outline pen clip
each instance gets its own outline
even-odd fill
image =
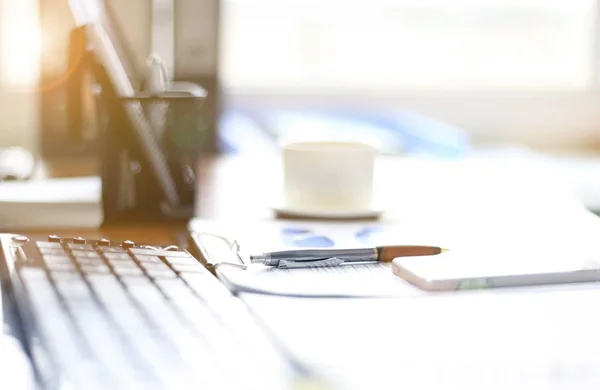
[[[304,261],[288,260],[283,260],[283,259],[279,261],[278,268],[283,269],[305,268],[318,267],[324,267],[337,266],[345,263],[345,260],[335,257],[320,260],[310,261],[302,260]]]

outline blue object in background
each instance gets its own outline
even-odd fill
[[[219,150],[228,154],[246,154],[250,153],[255,154],[261,154],[267,152],[273,152],[277,150],[277,140],[263,128],[259,124],[253,117],[245,113],[233,110],[227,110],[220,119],[219,130],[217,136]]]
[[[406,111],[387,113],[335,110],[282,110],[256,111],[228,110],[222,117],[219,138],[221,148],[224,152],[237,154],[246,153],[263,153],[277,150],[278,142],[283,139],[324,139],[359,140],[374,143],[380,152],[385,154],[450,158],[463,157],[470,150],[470,140],[467,134],[461,129],[425,116],[412,112]]]

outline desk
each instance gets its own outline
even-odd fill
[[[578,305],[571,304],[572,293],[568,291],[547,305],[541,294],[531,296],[518,313],[513,309],[523,301],[518,294],[491,294],[473,295],[466,301],[454,298],[389,302],[385,312],[394,317],[389,321],[378,322],[377,309],[370,301],[363,300],[359,309],[349,301],[344,301],[345,317],[335,313],[342,323],[326,322],[331,329],[346,329],[358,316],[366,321],[355,325],[365,325],[353,334],[368,335],[354,340],[353,349],[365,353],[361,358],[368,360],[370,373],[378,373],[381,357],[376,347],[385,343],[396,354],[393,359],[383,359],[390,363],[384,373],[400,368],[412,375],[408,380],[420,385],[411,388],[436,388],[444,381],[439,378],[429,379],[433,373],[452,379],[457,378],[456,370],[460,369],[461,379],[472,385],[471,376],[477,374],[485,380],[499,380],[496,388],[559,388],[583,369],[590,379],[586,388],[596,389],[598,375],[597,356],[600,345],[596,330],[600,319],[597,310],[578,311]],[[443,167],[428,161],[415,177],[411,161],[396,159],[381,162],[376,187],[384,199],[392,200],[388,218],[403,218],[429,210],[428,215],[435,217],[444,211],[446,216],[460,216],[468,208],[473,213],[494,211],[494,217],[503,213],[502,205],[492,203],[485,196],[499,187],[494,176],[481,166],[471,172],[469,167],[452,164]],[[201,162],[198,184],[198,203],[197,216],[208,218],[246,219],[269,218],[273,216],[270,208],[276,200],[280,171],[271,159],[243,159],[235,158],[210,158]],[[186,224],[161,224],[154,225],[110,227],[90,230],[50,231],[24,231],[16,233],[100,236],[160,244],[178,243]],[[50,177],[75,176],[95,173],[93,162],[75,166],[64,160],[47,162],[46,171]],[[294,305],[294,315],[279,316],[271,321],[295,321],[297,317],[321,319],[332,313],[330,307],[301,301]],[[299,345],[300,353],[319,348],[322,352],[347,350],[349,338],[337,333],[328,346],[309,344]],[[536,203],[547,218],[556,223],[560,210],[547,211],[562,194],[558,191],[548,193]],[[537,386],[517,371],[524,367],[539,378],[555,377],[556,387]],[[287,301],[281,305],[277,298],[268,298],[271,302],[258,302],[256,306],[274,305],[270,313],[285,313],[290,307]],[[387,388],[382,386],[371,386],[379,378],[370,375],[358,378],[349,375],[344,379],[365,383],[361,388]],[[578,357],[572,364],[558,356],[536,361],[553,346],[569,358]],[[539,194],[506,191],[507,200],[523,199],[527,202]],[[322,332],[320,321],[303,321],[316,329],[306,329],[305,341]],[[475,174],[476,181],[465,191],[462,173]],[[586,307],[592,307],[600,295],[596,292],[586,300]],[[497,168],[512,174],[518,161]],[[448,201],[463,200],[456,209],[446,210]],[[490,297],[497,300],[502,311],[491,310]],[[380,338],[373,343],[372,333],[363,329],[376,329]],[[433,183],[424,177],[434,173],[440,180]],[[545,320],[555,321],[560,326],[549,329]],[[276,329],[295,330],[289,324],[283,323]],[[404,324],[404,332],[396,333],[395,324]],[[525,175],[523,183],[540,178]],[[564,329],[578,331],[565,338]],[[354,367],[355,361],[350,361],[345,367]],[[424,386],[437,380],[441,380],[430,387]],[[391,334],[398,336],[382,340]],[[392,381],[386,387],[394,388]]]
[[[492,209],[496,215],[503,215],[503,207],[514,216],[514,205],[536,204],[541,217],[557,217],[556,205],[573,202],[572,194],[566,192],[555,170],[547,171],[533,163],[531,170],[526,171],[523,158],[518,157],[504,160],[481,158],[476,163],[457,161],[447,162],[386,157],[379,159],[376,165],[375,183],[376,201],[386,210],[385,218],[400,219],[444,216],[448,219],[464,217],[465,213],[487,215]],[[272,218],[274,214],[271,208],[279,202],[282,174],[277,156],[222,156],[205,158],[200,162],[198,172],[196,217],[209,218],[254,220]],[[185,231],[185,223],[132,225],[89,230],[73,229],[50,232],[46,229],[37,231],[20,231],[16,233],[45,235],[52,233],[68,236],[77,235],[86,235],[92,238],[103,236],[115,239],[128,239],[159,244],[180,243]],[[44,162],[36,174],[37,177],[67,177],[97,174],[98,162],[92,158],[56,158]],[[498,177],[509,179],[512,185],[535,186],[544,185],[541,191],[511,191],[498,182]],[[495,202],[501,197],[502,205]],[[497,190],[503,191],[500,197]],[[551,208],[552,214],[546,213]]]

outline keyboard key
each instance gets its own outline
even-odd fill
[[[131,260],[129,261],[123,261],[120,260],[116,261],[109,261],[110,265],[115,269],[137,269],[140,267],[135,262]]]
[[[105,264],[104,260],[100,258],[86,257],[75,257],[75,262],[80,265],[92,265]]]
[[[36,244],[39,249],[45,248],[44,249],[52,248],[56,249],[57,248],[61,249],[63,248],[61,243],[59,242],[50,242],[40,241],[36,242]]]
[[[57,273],[66,272],[73,273],[77,272],[77,270],[73,264],[71,263],[49,263],[48,265],[48,269],[53,273]]]
[[[75,257],[79,257],[96,258],[100,258],[100,256],[97,252],[93,251],[77,250],[73,250],[72,253]]]
[[[162,260],[158,256],[142,255],[136,255],[135,257],[139,262],[144,263],[157,263],[164,264]]]
[[[94,264],[90,265],[88,264],[84,264],[86,265],[81,265],[80,267],[83,272],[87,274],[97,274],[95,273],[107,274],[111,272],[110,268],[107,265],[103,264]]]
[[[43,256],[43,258],[45,262],[49,267],[53,264],[72,264],[72,262],[71,258],[66,255],[45,255],[47,256]]]
[[[86,300],[91,303],[92,299],[91,290],[79,274],[72,273],[74,274],[61,274],[66,276],[64,277],[56,277],[54,281],[57,290],[65,299],[82,301]]]
[[[140,255],[162,256],[169,257],[187,257],[191,256],[186,252],[178,251],[155,250],[135,248],[131,248],[130,251],[137,256]]]
[[[68,247],[72,250],[80,250],[93,251],[94,249],[92,245],[90,244],[69,243],[68,243]]]
[[[119,247],[103,247],[102,250],[102,252],[107,253],[122,253],[126,252],[126,249]]]
[[[198,264],[172,264],[172,266],[177,272],[186,273],[202,273],[206,271],[206,270],[201,264],[197,263]]]
[[[64,249],[60,248],[40,248],[40,253],[43,255],[67,255],[66,251]]]
[[[153,263],[151,262],[142,262],[144,263],[140,263],[142,267],[142,268],[147,269],[170,270],[169,266],[162,262],[158,263],[160,262]]]
[[[120,276],[144,276],[144,274],[142,270],[138,267],[136,268],[116,268],[114,269],[115,273],[119,275]]]
[[[192,265],[202,265],[199,261],[194,258],[189,256],[187,257],[173,257],[167,256],[166,258],[167,262],[171,264]]]
[[[181,273],[180,276],[186,283],[197,295],[203,299],[217,301],[220,299],[230,299],[231,295],[230,291],[220,282],[209,273],[200,274],[198,273]]]
[[[104,255],[107,259],[112,260],[116,260],[118,261],[123,260],[127,260],[131,261],[131,256],[127,253],[104,253]]]
[[[177,274],[172,270],[167,267],[166,269],[147,269],[146,272],[150,277],[158,279],[173,278],[177,278]]]

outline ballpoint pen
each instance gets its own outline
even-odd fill
[[[341,265],[347,263],[366,263],[389,262],[398,257],[435,255],[446,251],[447,249],[435,246],[409,245],[398,245],[394,246],[383,246],[367,248],[347,249],[308,249],[271,252],[250,256],[251,263],[261,263],[265,265],[281,268],[298,268],[332,266]]]

